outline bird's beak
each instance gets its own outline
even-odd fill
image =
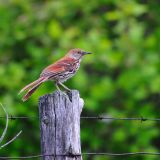
[[[90,52],[83,52],[83,55],[89,54],[93,54]]]

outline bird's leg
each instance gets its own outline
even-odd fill
[[[61,92],[60,88],[59,87],[57,82],[56,81],[55,85],[58,91]]]
[[[70,101],[72,102],[72,93],[70,89],[62,83],[60,82],[58,83],[65,89],[67,93],[66,93],[68,96]]]
[[[64,83],[59,82],[59,83],[66,91],[71,92],[71,91],[68,87],[63,84]]]

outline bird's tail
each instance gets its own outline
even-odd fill
[[[40,77],[40,78],[33,82],[29,84],[20,90],[19,94],[27,90],[29,91],[23,96],[22,100],[25,101],[31,96],[34,92],[41,84],[42,83],[48,79],[49,78],[44,77]]]

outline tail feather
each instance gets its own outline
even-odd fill
[[[29,84],[20,90],[19,94],[20,94],[25,91],[34,86],[40,82],[45,78],[43,77],[42,77],[38,79]]]
[[[35,91],[40,85],[41,83],[40,84],[35,87],[34,87],[27,92],[28,93],[24,95],[22,99],[23,101],[23,102],[27,100],[28,100],[28,99]]]
[[[26,101],[34,92],[41,84],[42,83],[48,79],[49,78],[40,77],[42,78],[40,78],[37,80],[24,87],[20,92],[21,94],[24,90],[25,91],[29,89],[29,92],[28,90],[27,94],[24,95],[22,99],[24,101]]]

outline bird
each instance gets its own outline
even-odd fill
[[[20,94],[25,91],[27,91],[27,93],[22,97],[22,101],[25,101],[29,99],[30,97],[36,90],[41,84],[47,81],[53,81],[58,91],[61,91],[59,87],[59,86],[63,87],[66,91],[70,92],[71,90],[66,86],[63,83],[75,75],[78,70],[80,66],[81,61],[84,56],[84,55],[91,54],[91,52],[87,52],[79,48],[75,48],[70,50],[69,51],[66,55],[52,64],[43,69],[38,79],[27,85],[23,88],[20,90],[19,94]]]

